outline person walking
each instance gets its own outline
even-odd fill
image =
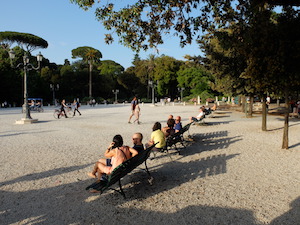
[[[135,113],[135,109],[138,102],[137,103],[137,99],[138,98],[134,97],[131,102],[131,114],[129,118],[128,123],[131,123],[131,119],[134,115]]]
[[[140,108],[138,102],[137,103],[135,107],[134,114],[136,118],[134,121],[135,124],[136,120],[139,125],[140,123],[139,119],[140,115]]]
[[[73,116],[75,116],[76,110],[78,112],[81,117],[81,114],[79,110],[78,109],[80,106],[80,104],[75,98],[73,103],[74,107],[74,112]]]
[[[59,116],[58,114],[58,119],[63,111],[65,118],[69,118],[68,117],[66,113],[65,108],[67,108],[67,105],[65,103],[65,99],[63,99],[61,103],[60,112]]]

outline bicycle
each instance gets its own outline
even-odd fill
[[[59,109],[56,109],[55,108],[54,113],[53,115],[55,119],[59,119],[63,116],[65,116],[64,112]],[[73,116],[73,112],[71,107],[67,107],[66,109],[65,107],[65,110],[67,117],[72,118]]]
[[[44,112],[44,109],[40,106],[32,106],[34,107],[30,106],[28,107],[30,111]],[[25,111],[26,110],[22,109],[22,113],[25,113]]]

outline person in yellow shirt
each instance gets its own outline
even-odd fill
[[[164,133],[161,130],[161,123],[157,122],[156,122],[153,127],[152,129],[153,131],[151,134],[151,138],[146,147],[151,146],[153,144],[157,143],[153,150],[160,151],[164,148],[166,144],[165,137]]]

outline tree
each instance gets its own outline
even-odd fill
[[[284,66],[285,56],[280,55],[280,46],[281,42],[277,42],[278,46],[273,45],[274,48],[269,48],[267,40],[274,42],[270,34],[276,25],[271,17],[274,6],[271,4],[277,3],[285,5],[284,10],[287,12],[292,11],[286,5],[296,4],[297,1],[267,0],[262,1],[256,0],[230,0],[226,1],[218,0],[213,1],[209,0],[176,0],[172,1],[158,0],[152,0],[148,1],[142,0],[132,2],[123,7],[114,8],[114,4],[109,1],[106,5],[102,5],[96,9],[96,16],[103,24],[106,29],[115,31],[119,37],[121,43],[132,48],[134,50],[146,49],[151,48],[163,43],[163,35],[171,33],[175,35],[179,36],[181,46],[191,43],[194,40],[199,41],[202,35],[224,29],[230,28],[234,30],[233,34],[236,38],[236,43],[230,43],[238,49],[242,51],[238,53],[245,55],[247,66],[241,77],[248,79],[254,84],[252,86],[264,93],[279,86],[275,82],[279,80],[278,78],[286,75],[290,78],[292,73],[282,70],[288,68]],[[70,0],[85,9],[94,5],[95,1],[77,0]],[[113,38],[111,34],[107,34],[106,39],[107,43],[113,42]],[[275,49],[279,50],[279,54],[275,54],[277,58],[273,57],[270,53]],[[295,13],[288,13],[289,16],[300,17]],[[279,71],[282,73],[274,74]]]
[[[156,58],[154,62],[155,62],[155,68],[153,72],[153,78],[154,81],[158,81],[157,91],[160,96],[168,96],[172,98],[174,98],[178,91],[177,90],[177,84],[178,86],[177,77],[177,72],[179,69],[181,62],[172,57],[162,55],[164,56],[158,57]]]
[[[183,64],[178,72],[177,71],[178,76],[177,81],[178,79],[178,86],[180,87],[184,87],[185,89],[185,93],[190,95],[191,98],[196,98],[194,97],[200,96],[201,99],[205,100],[208,98],[214,97],[213,96],[210,85],[211,84],[210,79],[210,75],[204,68],[196,67],[187,67]]]
[[[102,57],[102,53],[98,50],[95,49],[91,47],[83,46],[85,47],[79,47],[75,49],[72,50],[72,58],[81,58],[89,64],[89,96],[91,99],[92,95],[92,75],[93,65],[95,62],[99,62]]]
[[[0,45],[6,52],[10,50],[14,44],[18,45],[13,48],[16,55],[14,61],[17,63],[23,63],[23,55],[26,53],[30,59],[32,51],[39,48],[47,48],[49,44],[45,40],[39,37],[32,34],[8,31],[4,32],[0,32]],[[11,99],[13,95],[12,101],[16,102],[17,96],[16,98],[16,93],[22,92],[22,88],[20,88],[21,82],[15,83],[15,82],[21,80],[19,79],[15,80],[17,77],[12,74],[19,73],[18,79],[23,75],[24,70],[20,70],[16,71],[6,74],[12,76],[7,78],[7,82],[10,84],[3,84],[7,87],[10,87],[10,85],[15,84],[10,89],[4,96],[9,95],[6,99]],[[34,93],[38,84],[43,84],[40,78],[35,71],[34,73],[31,74],[31,79],[28,83],[28,86],[31,86],[29,94]],[[24,94],[24,103],[27,108],[27,96],[28,98],[27,88]],[[24,81],[27,87],[27,79],[24,76]],[[33,64],[35,64],[35,60],[32,60]],[[1,79],[1,82],[5,81],[5,79]],[[8,58],[8,54],[6,53],[6,57]],[[12,93],[9,92],[14,92]]]
[[[120,89],[119,84],[119,79],[124,70],[123,66],[122,66],[114,61],[110,60],[103,60],[97,67],[98,72],[97,79],[99,80],[98,84],[100,88],[99,89],[101,95],[106,97],[107,98],[112,95],[112,90],[115,89]],[[120,91],[120,95],[119,96],[123,94],[125,92],[121,91],[123,92]]]
[[[32,34],[26,33],[14,32],[10,31],[6,31],[4,32],[0,32],[0,44],[4,46],[10,46],[15,43],[23,49],[27,51],[27,52],[31,52],[36,49],[39,48],[46,48],[49,46],[48,45],[47,41],[39,37]]]

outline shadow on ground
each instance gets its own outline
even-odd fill
[[[173,212],[168,212],[169,205],[163,205],[163,202],[159,202],[159,198],[145,199],[148,197],[180,185],[184,183],[200,177],[215,175],[226,172],[226,167],[224,171],[224,163],[235,155],[224,156],[220,155],[213,158],[205,158],[187,163],[170,162],[153,172],[156,183],[152,186],[138,181],[144,177],[146,173],[138,172],[133,176],[129,176],[125,179],[131,181],[124,190],[128,198],[124,200],[122,196],[116,192],[109,191],[101,195],[96,194],[92,195],[84,191],[85,186],[91,181],[89,180],[72,182],[53,187],[17,192],[8,191],[7,187],[3,191],[5,185],[22,185],[22,183],[28,181],[28,176],[21,177],[13,181],[9,181],[1,184],[0,197],[0,218],[1,224],[154,224],[229,224],[233,225],[248,224],[261,224],[255,217],[252,211],[244,209],[238,209],[227,207],[223,207],[191,204],[184,208],[179,208]],[[271,222],[272,225],[292,225],[299,224],[300,218],[299,214],[300,198],[296,198],[291,204],[291,209]],[[135,206],[140,201],[146,201],[145,204],[158,205],[165,207],[165,213],[156,209],[150,210],[145,210],[140,207]],[[86,167],[88,165],[83,165],[76,167],[62,168],[55,170],[49,171],[49,175],[61,174]],[[35,173],[32,180],[42,179],[45,174]],[[174,200],[170,200],[173,208],[178,204],[175,195]],[[201,193],[194,193],[194,198],[201,199]],[[182,171],[179,176],[175,173],[180,165]],[[173,171],[173,175],[164,173]],[[178,192],[177,195],[184,195],[185,193]]]
[[[47,133],[55,131],[53,130],[48,130],[40,131],[42,130],[36,131],[29,130],[27,131],[18,132],[14,131],[0,132],[0,138],[3,137],[12,136],[16,136],[29,134],[40,133]]]

